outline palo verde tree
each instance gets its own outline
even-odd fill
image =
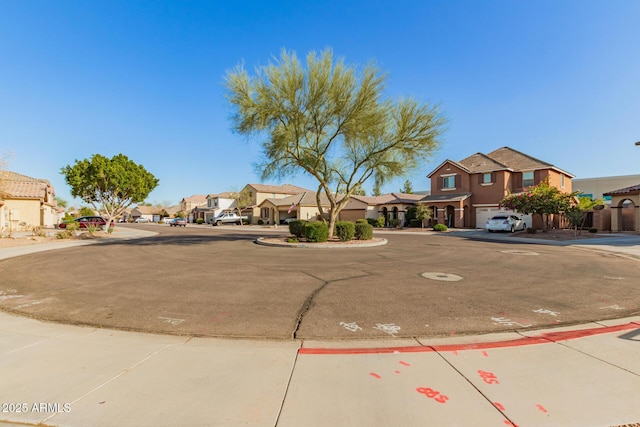
[[[103,214],[108,223],[114,218],[118,216],[133,203],[142,203],[153,189],[158,185],[158,180],[141,165],[136,164],[123,154],[119,154],[110,159],[99,154],[93,154],[90,159],[76,160],[74,165],[68,165],[62,168],[60,173],[64,175],[66,183],[71,187],[71,196],[81,198],[84,202],[88,203]]]
[[[500,206],[509,209],[525,214],[539,215],[542,221],[546,215],[546,228],[548,228],[549,216],[567,211],[573,206],[577,192],[571,193],[562,192],[557,188],[550,185],[548,180],[543,180],[539,184],[529,187],[525,192],[516,194],[511,194],[506,197],[500,202]]]
[[[308,53],[305,65],[292,53],[284,51],[268,65],[257,68],[255,76],[250,76],[241,65],[228,72],[226,78],[227,95],[234,111],[233,128],[240,134],[258,136],[261,140],[263,156],[257,167],[263,178],[282,178],[302,172],[318,180],[318,211],[323,214],[320,198],[321,191],[326,195],[329,203],[329,237],[333,236],[336,219],[354,192],[359,190],[368,179],[373,177],[378,188],[387,180],[404,175],[432,156],[439,145],[439,137],[443,129],[444,121],[437,108],[409,99],[393,101],[383,99],[385,76],[372,64],[361,69],[348,65],[341,59],[336,60],[329,49],[319,54]]]

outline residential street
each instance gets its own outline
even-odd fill
[[[111,239],[95,244],[21,256],[0,262],[3,278],[0,302],[2,310],[46,320],[119,329],[194,336],[293,339],[368,339],[448,336],[543,328],[639,314],[640,310],[640,267],[637,259],[581,247],[521,243],[507,234],[491,236],[496,240],[479,241],[469,238],[486,236],[477,232],[446,235],[413,233],[384,234],[389,244],[380,247],[330,250],[267,247],[254,244],[256,237],[275,232],[254,227],[197,227],[176,228],[151,225],[122,226],[121,230],[148,230],[160,234],[138,239]]]

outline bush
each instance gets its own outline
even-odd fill
[[[592,227],[588,229],[588,232],[591,233],[597,233],[598,231],[598,229],[594,227]]]
[[[356,224],[369,224],[368,219],[362,218],[360,218],[355,221]]]
[[[367,223],[373,226],[373,227],[377,227],[378,226],[378,222],[377,219],[369,218],[367,218]]]
[[[258,225],[263,225],[264,223],[265,222],[261,219],[258,219]]]
[[[326,242],[328,238],[328,227],[326,223],[320,222],[307,222],[304,227],[305,238],[310,242]]]
[[[531,234],[536,234],[537,230],[536,229],[532,227],[528,227],[526,230],[526,233]]]
[[[443,232],[448,230],[448,228],[446,225],[442,224],[436,224],[433,226],[433,230],[436,231]]]
[[[202,218],[197,218],[196,221],[197,224],[202,224],[204,223],[204,219]]]
[[[56,238],[59,239],[70,239],[74,234],[73,232],[67,229],[66,229],[62,231],[61,231],[56,234]]]
[[[398,228],[399,227],[401,222],[400,221],[399,219],[391,219],[389,222],[390,227],[394,228]]]
[[[289,232],[295,236],[299,238],[301,238],[305,236],[305,227],[306,221],[300,220],[294,220],[296,221],[291,221],[289,224]]]
[[[47,235],[46,231],[40,226],[35,226],[33,227],[32,228],[32,232],[33,236],[42,237],[46,237]]]
[[[373,233],[373,225],[366,223],[355,223],[355,234],[354,236],[356,240],[371,240]]]
[[[294,237],[291,237],[287,239],[287,242],[290,243],[299,243],[299,240],[298,239]]]
[[[375,225],[373,226],[381,228],[385,226],[385,223],[386,221],[384,216],[381,216],[377,218],[377,221]]]
[[[415,218],[411,218],[409,222],[409,227],[414,228],[420,228],[422,225],[422,221]]]
[[[355,234],[355,223],[348,221],[337,221],[335,225],[335,233],[341,241],[349,241],[353,239]]]

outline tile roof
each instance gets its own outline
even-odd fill
[[[487,154],[487,157],[494,160],[499,163],[517,171],[528,170],[543,169],[553,167],[552,165],[508,147],[502,147]]]
[[[411,204],[423,199],[425,195],[418,194],[396,193],[389,193],[378,196],[352,196],[352,198],[362,201],[370,205],[393,204]]]
[[[3,171],[0,171],[0,192],[7,198],[14,198],[37,199],[45,200],[54,205],[53,197],[55,194],[53,188],[48,180],[35,178],[9,171]]]
[[[461,201],[466,199],[471,196],[471,193],[460,193],[456,194],[448,194],[430,195],[423,198],[422,201],[427,203],[430,202],[448,202]]]
[[[183,202],[190,203],[188,202],[195,203],[201,203],[206,202],[208,196],[204,195],[191,195],[193,196],[183,198]]]
[[[639,194],[640,192],[640,184],[620,189],[615,190],[604,193],[605,196],[621,195],[630,194],[628,195],[635,194]]]
[[[499,170],[508,169],[510,168],[502,163],[484,154],[480,153],[476,153],[458,162],[466,167],[470,172],[475,173],[479,173]]]
[[[256,191],[264,193],[287,194],[299,194],[305,192],[312,191],[307,189],[290,184],[279,185],[257,184],[246,184],[256,190]]]

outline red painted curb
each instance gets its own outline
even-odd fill
[[[640,329],[640,323],[631,322],[627,324],[607,327],[594,328],[579,330],[543,333],[537,336],[525,337],[513,340],[497,342],[440,345],[428,346],[381,347],[377,348],[314,348],[302,347],[298,349],[298,354],[314,355],[342,355],[375,354],[412,353],[446,352],[513,347],[529,345],[551,343],[622,331],[634,329]]]

